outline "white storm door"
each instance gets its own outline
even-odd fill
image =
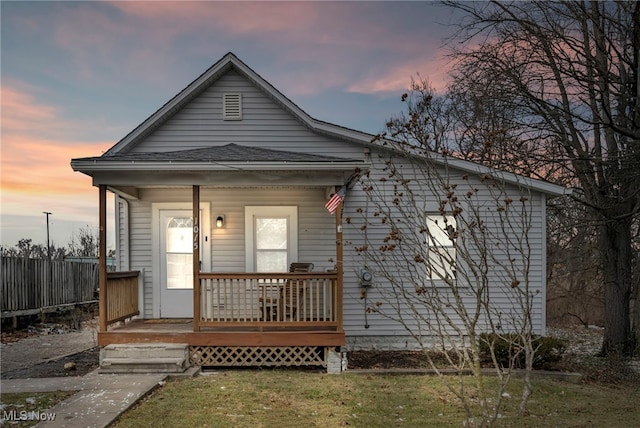
[[[192,211],[188,209],[159,209],[159,217],[160,295],[160,318],[193,318],[193,226]],[[209,211],[201,209],[200,214],[202,224],[199,247],[200,248],[201,270],[208,271],[210,263],[208,235]]]

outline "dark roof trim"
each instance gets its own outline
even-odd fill
[[[97,171],[209,171],[232,170],[253,171],[264,170],[349,171],[368,168],[369,164],[361,160],[269,149],[233,144],[223,146],[166,152],[136,153],[118,153],[111,155],[73,159],[71,165],[74,170],[90,175]]]

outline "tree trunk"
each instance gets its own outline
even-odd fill
[[[632,303],[632,311],[631,315],[632,319],[632,333],[635,343],[635,351],[636,355],[640,355],[640,287],[637,283],[638,281],[636,280],[636,284],[634,288]]]
[[[640,356],[640,270],[638,266],[640,262],[640,258],[637,253],[635,259],[633,262],[634,269],[632,273],[633,277],[633,282],[631,296],[631,323],[632,321],[631,333],[635,341],[635,351],[636,355]]]
[[[630,231],[631,221],[630,217],[621,219],[605,221],[599,228],[600,240],[600,248],[603,270],[605,309],[604,307],[605,329],[602,351],[603,355],[623,354],[630,355],[633,351],[634,340],[631,332],[630,305],[632,278],[632,256],[631,235]]]

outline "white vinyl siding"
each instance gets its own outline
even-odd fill
[[[128,204],[126,200],[116,195],[114,199],[115,201],[115,219],[116,251],[116,267],[118,271],[128,271],[130,263],[129,248],[129,213]]]
[[[230,143],[274,149],[360,159],[363,155],[363,148],[357,145],[348,144],[314,133],[287,112],[278,104],[234,71],[230,71],[213,85],[207,89],[131,150],[133,152],[156,152],[184,150],[223,145]],[[223,116],[223,94],[242,93],[242,121],[224,121]]]
[[[153,271],[152,218],[151,201],[129,200],[130,238],[130,266],[131,270],[143,270],[144,298],[142,304],[144,311],[141,315],[145,318],[151,318],[153,309],[152,305],[153,287]]]
[[[347,349],[378,347],[399,348],[410,348],[416,345],[401,324],[375,313],[368,313],[365,320],[365,302],[360,296],[360,288],[357,275],[366,262],[354,249],[364,244],[360,221],[344,224],[345,256],[344,281],[344,326],[347,337]],[[546,243],[544,195],[514,186],[508,186],[511,199],[518,203],[521,194],[528,198],[527,203],[531,204],[532,220],[527,239],[529,250],[529,290],[534,300],[532,315],[534,328],[537,333],[542,334],[545,330],[545,311],[544,288],[546,281]],[[356,184],[347,194],[344,207],[344,218],[359,219],[368,211],[369,222],[366,229],[370,246],[380,247],[389,231],[388,225],[380,225],[380,217],[373,214],[374,209],[367,202],[364,192]],[[484,207],[486,225],[493,236],[501,236],[502,231],[494,200],[478,177],[460,172],[451,171],[451,184],[459,187],[470,186],[480,189],[477,204]],[[510,295],[503,291],[507,285],[507,278],[497,270],[490,271],[491,301],[495,308],[507,314],[517,309]],[[423,202],[427,212],[437,212],[437,207],[442,195],[425,194]],[[386,266],[391,273],[397,272],[396,276],[409,276],[405,265]],[[509,256],[507,252],[494,249],[496,256],[507,265]],[[381,298],[374,288],[367,295],[369,304]],[[374,169],[371,174],[372,180],[377,181],[384,173],[379,172],[383,166],[377,165],[380,169]],[[389,182],[388,196],[393,194],[393,184]],[[380,283],[381,279],[374,275],[374,281]],[[458,287],[464,286],[458,278]],[[462,175],[467,175],[469,179],[463,180]],[[475,303],[469,299],[469,305]],[[375,266],[367,266],[375,270]]]

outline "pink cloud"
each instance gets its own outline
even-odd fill
[[[53,106],[38,105],[31,94],[25,91],[28,89],[34,90],[34,88],[23,85],[22,89],[10,86],[5,83],[0,86],[2,117],[2,125],[3,131],[25,131],[31,129],[36,124],[54,119],[56,115],[56,110]]]
[[[294,2],[114,2],[110,4],[134,22],[139,29],[138,36],[144,38],[148,46],[154,46],[161,40],[166,43],[180,35],[201,34],[198,46],[201,51],[210,52],[213,45],[224,51],[229,50],[247,35],[267,52],[273,51],[273,63],[266,71],[258,70],[290,96],[315,94],[329,88],[348,87],[350,91],[372,93],[398,91],[409,86],[411,76],[421,71],[438,87],[444,80],[444,73],[435,71],[442,65],[442,61],[432,61],[441,43],[433,29],[420,29],[421,35],[408,30],[392,31],[388,25],[382,25],[391,6],[383,3]],[[162,49],[154,49],[137,56],[140,68],[160,60]],[[217,45],[219,39],[231,44],[227,46]],[[268,69],[276,70],[272,76],[268,76]],[[400,63],[402,68],[389,68]],[[411,58],[408,62],[401,58]]]
[[[317,15],[317,5],[309,2],[171,2],[127,2],[115,1],[110,4],[126,15],[132,16],[156,23],[162,23],[167,24],[161,28],[163,32],[168,31],[173,33],[193,31],[194,27],[211,28],[215,25],[227,33],[240,34],[275,31],[287,29],[303,29],[312,23]]]
[[[388,3],[328,2],[176,2],[114,1],[97,7],[90,3],[82,3],[54,17],[55,42],[69,53],[80,77],[101,86],[117,85],[120,79],[139,80],[165,86],[169,83],[179,90],[184,74],[179,74],[186,66],[179,61],[187,54],[168,55],[178,47],[192,55],[209,55],[242,48],[251,42],[251,50],[258,50],[272,58],[272,63],[263,68],[250,64],[289,96],[312,95],[330,88],[346,88],[350,91],[368,93],[397,92],[407,87],[411,77],[420,72],[437,86],[445,79],[435,71],[442,63],[431,61],[439,47],[440,42],[431,27],[417,26],[415,31],[404,28],[394,31],[394,24],[404,24],[397,12],[390,19],[389,11],[396,8]]]
[[[60,107],[55,106],[44,103],[39,99],[49,94],[47,90],[15,79],[5,79],[0,86],[2,118],[3,149],[11,146],[11,137],[28,135],[37,138],[53,139],[63,141],[68,141],[69,136],[81,129],[77,124],[71,122],[64,118],[64,113]]]
[[[54,206],[60,207],[61,214],[69,216],[86,216],[88,207],[93,207],[97,198],[89,177],[73,172],[70,166],[71,158],[96,155],[110,146],[108,142],[92,143],[74,139],[73,134],[89,124],[76,124],[63,120],[59,111],[54,107],[38,101],[39,89],[20,83],[15,83],[10,86],[2,84],[2,157],[0,161],[2,189],[2,214],[19,215],[43,207]]]
[[[350,85],[347,89],[349,92],[373,94],[392,93],[400,93],[409,89],[411,83],[411,79],[417,79],[421,78],[426,80],[433,86],[436,91],[441,91],[445,90],[449,80],[448,73],[450,67],[448,59],[441,57],[421,59],[399,64],[395,67],[389,68],[385,70],[377,70],[366,77]]]

